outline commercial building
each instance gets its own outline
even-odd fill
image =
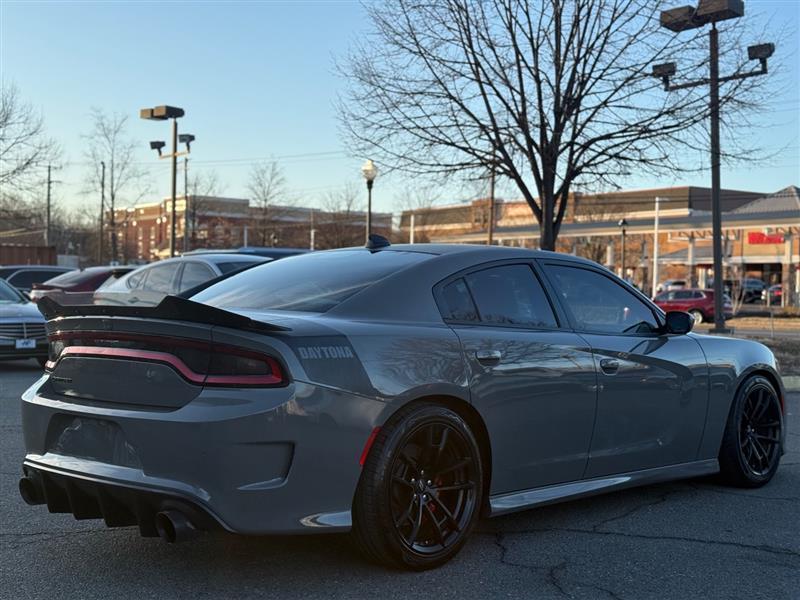
[[[673,187],[596,194],[576,193],[571,196],[568,210],[559,232],[557,250],[587,257],[622,273],[620,220],[625,218],[626,248],[624,275],[644,290],[651,292],[654,263],[656,216],[658,212],[657,279],[685,278],[702,287],[708,286],[712,261],[711,234],[710,189],[697,187]],[[757,277],[770,284],[781,283],[794,294],[784,295],[788,302],[796,304],[800,289],[800,191],[795,185],[774,193],[722,190],[724,262],[727,278]],[[486,243],[490,213],[488,198],[471,202],[402,212],[400,226],[404,240],[456,243]],[[496,201],[494,239],[496,244],[538,247],[539,230],[529,206],[523,201]]]

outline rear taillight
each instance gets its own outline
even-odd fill
[[[160,363],[168,365],[190,383],[201,385],[237,387],[264,387],[286,385],[288,379],[279,361],[271,356],[235,346],[215,344],[207,341],[160,337],[136,334],[97,332],[67,332],[49,336],[49,358],[46,368],[52,371],[61,358],[67,356],[80,356]]]

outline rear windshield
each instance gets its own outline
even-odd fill
[[[426,253],[391,251],[370,252],[363,250],[346,250],[342,251],[310,253],[282,259],[252,268],[217,283],[193,296],[192,300],[225,309],[260,309],[314,312],[324,312],[336,306],[359,291],[394,272],[432,257]]]
[[[241,261],[239,262],[225,262],[217,263],[217,266],[223,274],[224,274],[257,264],[258,264],[262,261]]]
[[[92,278],[97,276],[97,271],[79,271],[69,271],[48,280],[44,283],[55,285],[62,286],[82,283]]]

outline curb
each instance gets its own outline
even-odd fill
[[[782,378],[785,388],[787,392],[800,392],[800,376],[783,376]]]

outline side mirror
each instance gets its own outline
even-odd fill
[[[665,328],[667,333],[678,334],[685,334],[691,331],[695,322],[694,317],[688,313],[680,311],[670,311],[666,313],[666,324]]]

